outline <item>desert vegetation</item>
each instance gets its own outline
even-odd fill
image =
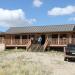
[[[65,75],[63,74],[68,75],[75,75],[75,63],[73,62],[66,62],[62,59],[65,58],[62,56],[64,56],[63,52],[52,51],[50,52],[27,52],[23,50],[13,50],[7,51],[9,50],[1,52],[0,53],[0,75]]]

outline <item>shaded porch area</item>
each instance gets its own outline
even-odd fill
[[[35,45],[38,44],[38,39],[41,35],[42,39],[41,46],[42,44],[44,49],[45,49],[49,46],[50,47],[64,47],[68,44],[71,43],[75,44],[75,33],[32,33],[30,34],[13,34],[1,35],[0,38],[0,43],[4,43],[6,47],[16,47],[14,48],[19,47],[17,48],[22,47],[27,49],[28,48],[33,44]]]

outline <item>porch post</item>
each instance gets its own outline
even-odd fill
[[[12,44],[12,34],[11,36],[11,46]]]
[[[52,34],[53,33],[51,33],[48,38],[49,38],[50,42],[49,40],[50,44],[52,44],[52,39],[53,41]]]
[[[4,42],[4,37],[2,37],[2,45]]]
[[[48,34],[46,34],[45,38],[46,36],[46,40],[48,38]]]
[[[72,43],[72,36],[73,35],[69,34],[69,43]]]
[[[22,35],[20,35],[20,45],[22,45]]]
[[[26,33],[27,39],[29,38],[29,37]]]
[[[60,38],[60,34],[58,34],[58,44],[59,46]]]

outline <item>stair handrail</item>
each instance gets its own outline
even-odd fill
[[[31,45],[31,40],[30,38],[27,44],[27,48],[26,46],[27,50]]]
[[[43,47],[44,47],[44,51],[48,45],[48,38],[47,38]]]

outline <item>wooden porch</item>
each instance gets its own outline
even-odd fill
[[[62,34],[64,33],[58,34],[60,33],[56,34],[49,34],[51,35],[47,34],[47,37],[44,45],[44,49],[46,49],[47,46],[54,47],[64,47],[68,45],[66,44],[71,44],[69,43],[75,44],[75,33],[68,33]]]
[[[8,35],[0,36],[0,43],[4,43],[6,47],[24,47],[28,48],[34,41],[36,43],[37,40],[40,35],[43,35],[41,34],[33,34],[35,35],[31,34],[33,35],[27,34],[22,34],[24,35],[21,34],[19,35]],[[75,34],[69,33],[64,33],[66,34],[62,33],[63,34],[59,33],[61,34],[57,33],[58,34],[51,33],[47,33],[49,34],[44,34],[45,36],[45,41],[44,46],[43,44],[44,50],[47,46],[58,47],[63,47],[70,43],[71,43],[75,44]],[[32,39],[33,37],[33,42],[31,41]]]

